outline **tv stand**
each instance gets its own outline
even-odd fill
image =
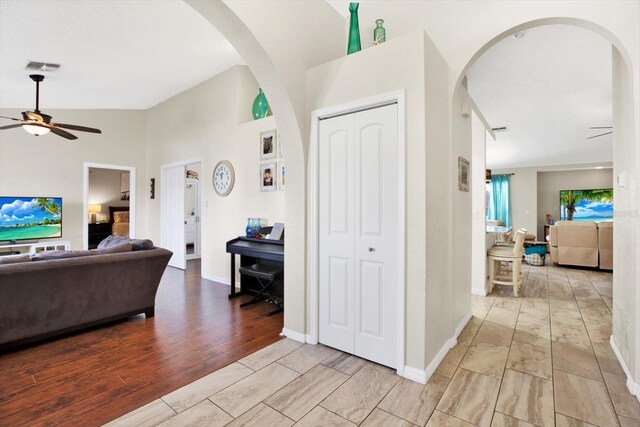
[[[14,252],[18,249],[28,248],[28,253],[31,254],[55,250],[70,250],[71,246],[70,241],[63,241],[53,241],[30,243],[20,243],[12,244],[12,243],[0,245],[0,252],[7,250],[10,252]]]

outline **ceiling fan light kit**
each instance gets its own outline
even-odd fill
[[[19,124],[14,124],[0,127],[0,130],[4,130],[21,127],[27,132],[36,136],[44,135],[50,132],[67,139],[74,140],[78,137],[62,129],[67,129],[100,134],[102,130],[81,126],[68,124],[56,123],[51,121],[52,117],[43,113],[39,109],[39,85],[44,79],[44,75],[33,74],[29,76],[36,84],[36,106],[34,111],[28,111],[22,112],[22,119],[0,116],[0,118],[3,118],[19,122]]]

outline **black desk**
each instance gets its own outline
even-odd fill
[[[235,261],[235,254],[241,255],[241,266],[251,265],[256,263],[260,263],[274,265],[279,265],[282,269],[284,266],[284,241],[271,240],[240,237],[226,242],[226,252],[231,255],[231,291],[229,298],[248,293],[257,293],[260,287],[256,279],[243,276],[240,292],[236,292],[235,281],[236,270]],[[274,282],[273,290],[273,294],[278,297],[284,297],[284,274]]]

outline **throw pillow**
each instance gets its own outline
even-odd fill
[[[31,257],[31,261],[49,260],[71,258],[88,256],[93,255],[90,250],[68,250],[70,251],[62,250],[56,250],[52,251],[41,252],[33,255]]]
[[[152,241],[147,239],[132,239],[119,236],[114,236],[112,235],[103,240],[98,246],[98,249],[102,249],[124,243],[131,243],[134,251],[153,249],[154,245]]]
[[[109,254],[118,253],[131,252],[133,245],[130,243],[123,243],[119,244],[100,249],[93,249],[89,251],[94,255]]]
[[[1,256],[0,259],[0,265],[8,264],[12,264],[26,262],[30,262],[31,258],[29,254],[19,254],[17,255],[13,255]]]
[[[113,217],[114,215],[114,222],[117,223],[121,223],[123,222],[128,223],[130,219],[130,214],[127,210],[122,212],[114,212]]]

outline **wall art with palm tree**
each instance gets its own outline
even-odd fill
[[[608,221],[613,220],[613,189],[593,189],[589,190],[560,190],[560,219],[572,221]]]

